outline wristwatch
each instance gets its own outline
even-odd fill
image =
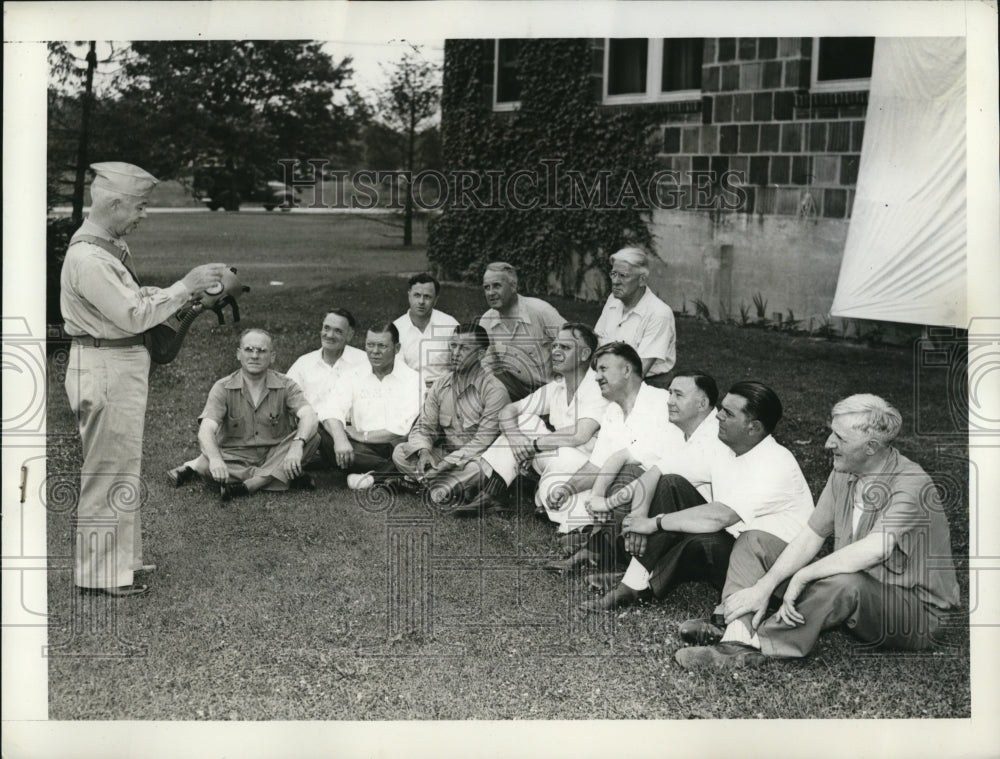
[[[658,533],[664,531],[662,527],[662,518],[666,514],[659,514],[655,519]]]
[[[540,453],[542,452],[539,446],[538,442],[538,438],[537,438],[532,441],[532,446],[536,453]]]
[[[305,441],[305,438],[297,435],[298,436],[293,437],[293,442],[298,441],[303,443],[304,445]]]

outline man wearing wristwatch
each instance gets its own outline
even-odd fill
[[[771,434],[782,416],[782,404],[772,389],[756,381],[735,382],[723,400],[718,413],[718,438],[734,452],[735,457],[717,460],[711,471],[712,500],[708,502],[699,492],[676,481],[658,484],[646,514],[635,510],[621,522],[625,548],[633,557],[622,581],[614,590],[584,607],[591,611],[608,611],[634,602],[644,593],[662,597],[681,580],[704,580],[715,583],[720,592],[729,553],[740,543],[767,546],[767,555],[775,558],[807,522],[813,509],[813,500],[803,474],[792,453],[775,441]]]
[[[332,396],[317,409],[321,424],[333,441],[335,466],[348,472],[347,483],[352,490],[370,489],[380,477],[396,472],[392,457],[394,447],[405,440],[418,413],[421,391],[419,374],[397,359],[400,349],[399,333],[393,322],[371,325],[366,336],[365,349],[370,366],[368,371],[359,372],[348,379],[340,394]]]
[[[220,498],[224,502],[262,490],[281,491],[290,488],[313,489],[315,485],[309,476],[303,472],[302,465],[318,448],[317,416],[297,384],[287,376],[269,369],[275,358],[272,336],[262,329],[248,329],[242,334],[237,354],[241,369],[215,383],[200,417],[198,437],[201,455],[167,473],[175,487],[182,486],[197,474],[214,480],[220,486]]]
[[[500,411],[499,420],[502,433],[483,455],[481,461],[485,483],[479,495],[454,513],[471,513],[507,510],[506,493],[521,467],[529,467],[542,476],[567,478],[586,462],[593,448],[595,435],[609,401],[603,397],[594,372],[589,367],[591,358],[597,347],[597,337],[588,326],[578,323],[563,324],[552,345],[552,369],[557,378],[520,400],[508,404]]]

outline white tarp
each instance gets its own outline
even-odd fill
[[[835,316],[943,326],[967,327],[966,288],[966,183],[965,40],[961,38],[877,38],[875,45],[867,114],[856,195],[835,297],[830,311]]]

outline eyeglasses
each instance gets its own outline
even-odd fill
[[[243,353],[250,355],[256,355],[267,354],[271,351],[267,348],[256,347],[250,346],[246,346],[242,348]]]

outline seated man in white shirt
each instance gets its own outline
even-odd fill
[[[676,358],[676,340],[674,316],[670,307],[654,294],[647,284],[649,272],[648,254],[638,248],[624,248],[611,256],[611,292],[595,326],[601,345],[615,341],[623,341],[635,348],[642,361],[644,382],[666,389]]]
[[[336,398],[342,395],[346,378],[358,371],[363,371],[368,368],[368,360],[365,352],[349,345],[354,336],[356,320],[351,312],[340,308],[329,311],[324,317],[320,334],[321,346],[318,350],[302,355],[290,367],[287,374],[301,389],[310,405],[315,409],[325,406],[331,397]],[[320,456],[331,467],[335,462],[333,444],[328,432],[321,426],[320,431]]]
[[[455,318],[435,308],[440,292],[440,283],[429,273],[418,273],[409,279],[407,295],[409,307],[408,311],[393,322],[399,332],[400,356],[408,367],[419,373],[422,384],[421,395],[437,378],[450,371],[449,339],[458,323]]]
[[[619,480],[633,480],[614,492],[606,498],[601,498],[599,493],[591,493],[590,510],[594,512],[610,512],[612,519],[592,542],[587,551],[596,556],[614,551],[614,556],[621,561],[628,555],[620,541],[622,520],[631,513],[647,514],[652,500],[668,497],[664,491],[671,488],[682,489],[685,498],[694,503],[705,503],[712,500],[711,472],[717,463],[735,457],[733,451],[719,439],[717,411],[719,392],[715,379],[700,370],[681,370],[676,372],[669,388],[668,410],[671,423],[683,433],[673,446],[660,452],[659,459],[644,472],[633,464],[624,464]],[[594,589],[605,591],[614,588],[623,577],[613,565],[608,571],[587,576],[587,583]],[[703,550],[711,563],[717,543],[689,534],[687,543],[677,553],[679,563],[683,563],[682,556],[688,551]],[[729,544],[725,544],[723,554],[715,561],[718,586],[721,590],[728,560]]]
[[[719,439],[731,449],[736,457],[718,461],[711,472],[712,502],[705,503],[701,494],[673,483],[669,488],[658,488],[647,515],[635,512],[624,519],[622,526],[626,549],[634,556],[620,586],[603,598],[587,606],[590,610],[610,610],[636,601],[644,591],[662,595],[681,578],[718,581],[718,559],[728,544],[730,551],[741,542],[767,543],[775,558],[808,521],[813,509],[813,498],[794,455],[775,441],[771,434],[783,414],[781,403],[774,391],[757,381],[735,382],[723,400],[718,415]],[[688,534],[720,544],[709,551],[685,551]],[[684,557],[683,565],[679,560],[678,549]],[[723,613],[720,605],[715,614]]]
[[[597,347],[597,337],[590,328],[580,323],[565,323],[552,344],[552,369],[557,378],[520,400],[506,405],[500,413],[499,420],[502,434],[482,456],[481,463],[486,481],[478,496],[462,508],[462,512],[477,513],[482,509],[488,512],[505,510],[507,490],[521,469],[531,466],[537,474],[575,472],[586,462],[592,450],[599,423],[609,402],[603,397],[590,366],[591,357]]]
[[[396,471],[392,461],[393,447],[405,440],[419,412],[419,375],[396,358],[400,348],[398,333],[392,322],[372,325],[367,332],[365,349],[370,366],[368,371],[360,371],[346,378],[341,393],[329,396],[317,411],[322,427],[332,439],[335,466],[348,472],[347,483],[351,489],[362,490],[370,488],[381,478]]]
[[[668,391],[642,383],[641,359],[632,347],[621,341],[600,347],[594,355],[593,366],[602,395],[609,402],[601,421],[601,425],[590,459],[567,479],[565,472],[543,476],[539,486],[539,497],[551,520],[559,524],[559,531],[564,533],[584,528],[602,520],[605,515],[595,516],[587,507],[591,487],[602,494],[617,475],[625,459],[613,455],[625,449],[629,460],[636,462],[645,469],[658,459],[661,451],[672,444],[672,438],[681,436],[680,430],[669,423]],[[578,561],[569,566],[556,561],[546,567],[554,571],[564,571],[572,568]],[[618,462],[613,466],[608,466],[609,462]]]

